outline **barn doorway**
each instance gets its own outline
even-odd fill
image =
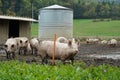
[[[19,21],[15,20],[10,20],[9,23],[9,38],[12,37],[19,37]]]

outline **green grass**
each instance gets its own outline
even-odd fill
[[[120,72],[120,68],[114,66],[106,65],[101,65],[96,67],[91,65],[92,66],[87,67],[84,63],[80,62],[76,62],[75,65],[65,64],[67,65],[59,64],[55,66],[46,65],[42,65],[34,63],[32,64],[28,64],[24,62],[14,61],[1,61],[0,64],[0,80],[120,80],[120,75],[119,77]]]
[[[95,22],[94,22],[91,20],[90,19],[86,20],[80,19],[82,20],[74,20],[74,25],[73,32],[74,36],[120,36],[120,21],[116,20],[108,22],[107,21]]]
[[[92,19],[81,19],[77,20],[74,20],[73,23],[73,35],[74,37],[79,36],[120,36],[120,20],[112,20],[108,22],[108,21],[95,22],[94,23]],[[36,37],[38,34],[38,23],[34,23],[31,29],[31,35]]]
[[[40,24],[36,23],[32,23],[34,24],[30,24],[32,25],[31,30],[31,36],[33,37],[37,37],[38,35],[38,25]]]

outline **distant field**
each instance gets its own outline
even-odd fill
[[[31,36],[33,37],[37,37],[38,35],[38,23],[33,23],[31,29]]]
[[[74,25],[73,32],[74,36],[120,36],[120,21],[116,20],[112,21],[107,22],[109,21],[94,22],[91,20],[74,20]]]
[[[92,19],[81,19],[77,20],[74,20],[73,25],[73,35],[74,37],[79,36],[120,36],[120,19],[119,21],[117,20],[113,20],[108,22],[108,21],[95,22],[94,23]],[[38,34],[38,24],[36,23],[34,23],[31,29],[32,29],[31,32],[32,37],[33,36],[37,36]]]

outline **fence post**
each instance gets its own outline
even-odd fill
[[[53,52],[52,61],[52,65],[55,65],[55,60],[54,62],[56,51],[56,34],[54,34],[54,43],[53,50],[54,48]]]

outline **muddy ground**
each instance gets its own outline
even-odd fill
[[[95,65],[108,64],[118,66],[120,67],[120,58],[116,59],[108,58],[104,57],[98,58],[94,57],[90,57],[90,55],[99,54],[97,55],[102,55],[106,54],[104,55],[108,54],[108,55],[110,54],[117,55],[115,54],[120,55],[120,43],[116,46],[115,47],[111,47],[107,45],[97,44],[91,44],[81,43],[80,47],[79,48],[79,52],[75,57],[75,61],[84,61],[87,65],[91,65],[91,64]],[[17,54],[15,59],[19,60],[20,61],[26,61],[28,63],[34,62],[41,63],[41,60],[39,56],[36,56],[38,57],[28,54],[26,55],[28,56],[19,55]],[[0,51],[1,52],[3,53],[0,53],[0,61],[8,60],[6,58],[6,53],[5,55],[4,51]]]
[[[120,57],[117,57],[117,59],[114,59],[115,54],[116,56],[120,55],[120,43],[119,43],[114,47],[110,47],[110,46],[106,44],[102,45],[104,44],[91,44],[81,43],[81,46],[79,48],[79,55],[78,53],[75,57],[76,60],[81,60],[85,62],[86,64],[87,62],[87,65],[93,64],[93,65],[108,64],[118,66],[120,67]],[[93,55],[106,55],[107,56],[100,57],[98,58]],[[107,55],[113,55],[113,57],[112,58]],[[91,56],[92,54],[92,57],[89,56]]]

